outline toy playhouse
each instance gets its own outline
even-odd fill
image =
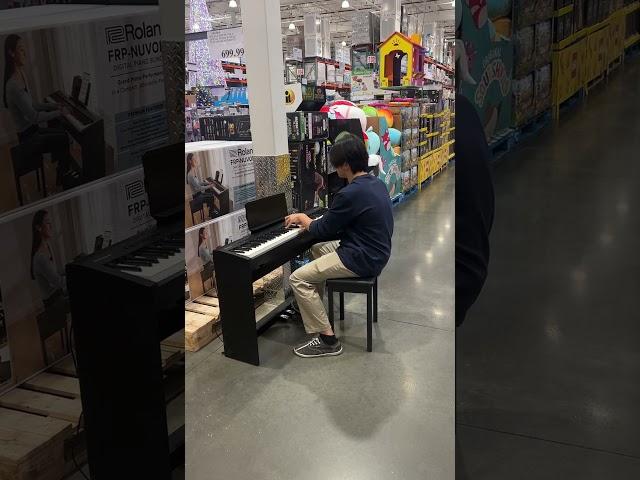
[[[420,86],[424,85],[424,62],[426,53],[426,49],[418,43],[419,38],[416,36],[412,39],[399,32],[395,32],[380,45],[380,84],[382,88],[395,87],[416,86]]]

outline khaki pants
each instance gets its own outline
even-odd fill
[[[293,272],[290,277],[290,283],[300,310],[306,333],[318,333],[330,329],[330,324],[323,303],[324,287],[326,279],[357,277],[355,273],[345,267],[336,252],[339,242],[335,241],[316,244],[311,249],[311,253],[314,260]]]

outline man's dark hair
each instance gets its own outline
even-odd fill
[[[343,132],[339,135],[331,149],[329,157],[330,161],[334,168],[339,167],[347,163],[354,174],[367,171],[369,156],[363,140],[350,133]]]

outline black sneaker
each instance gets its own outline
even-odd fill
[[[318,336],[317,336],[298,347],[294,349],[294,353],[298,356],[305,358],[321,357],[326,356],[336,356],[341,354],[343,350],[341,343],[338,340],[333,346],[326,343]]]

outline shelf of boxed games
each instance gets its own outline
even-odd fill
[[[622,63],[626,48],[640,38],[637,31],[637,17],[640,10],[640,2],[633,2],[620,8],[622,4],[619,0],[607,5],[611,8],[618,7],[605,17],[601,10],[597,10],[597,15],[586,10],[586,16],[582,9],[575,11],[576,17],[572,19],[572,33],[565,38],[553,44],[552,62],[553,70],[551,97],[554,118],[558,119],[561,105],[578,94],[588,94],[589,90],[602,81],[616,67]],[[629,30],[634,32],[629,36]]]

